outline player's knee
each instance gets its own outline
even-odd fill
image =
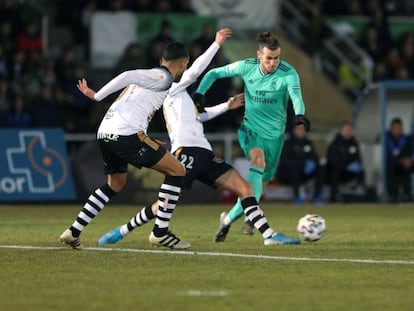
[[[184,166],[180,163],[176,165],[175,166],[170,168],[166,173],[171,176],[185,176],[186,172],[186,170]]]
[[[126,180],[112,180],[109,184],[109,185],[113,191],[117,192],[117,193],[121,191],[124,187],[126,183]]]
[[[177,168],[175,176],[185,176],[186,172],[186,170],[184,166],[180,164],[180,165],[177,166]]]
[[[108,176],[108,180],[107,182],[111,189],[116,192],[120,192],[124,187],[126,183],[127,179],[127,174],[125,173],[121,173],[123,174],[113,174]]]
[[[253,166],[259,167],[263,169],[265,169],[266,164],[264,155],[262,154],[264,153],[258,153],[254,154],[255,155],[251,157],[251,163],[249,163]]]
[[[264,170],[266,166],[265,160],[264,157],[257,157],[251,160],[251,165],[257,167],[262,168]]]

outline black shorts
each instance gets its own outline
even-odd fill
[[[212,151],[203,148],[195,147],[183,147],[178,149],[173,153],[181,163],[185,166],[186,170],[183,187],[185,189],[191,189],[192,183],[197,180],[213,188],[216,188],[215,182],[218,178],[233,168],[230,164],[226,163],[222,158],[215,157]]]
[[[153,166],[163,157],[166,152],[166,150],[148,136],[142,132],[138,132],[137,134],[126,136],[110,134],[98,134],[98,142],[103,156],[104,164],[104,170],[105,174],[126,173],[128,164],[130,164],[138,168],[145,167],[149,168]]]

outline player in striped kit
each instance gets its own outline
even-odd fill
[[[198,180],[212,187],[220,187],[234,193],[240,197],[244,213],[253,224],[262,234],[265,245],[280,244],[300,244],[299,240],[290,238],[281,233],[275,233],[268,223],[254,196],[252,188],[231,165],[214,156],[211,145],[205,136],[202,122],[213,118],[223,113],[229,109],[239,108],[244,102],[243,93],[231,98],[227,102],[211,107],[196,107],[192,99],[186,90],[201,75],[213,58],[223,41],[220,37],[222,30],[217,33],[216,40],[204,54],[200,56],[184,74],[180,82],[173,84],[163,105],[163,109],[171,144],[171,151],[181,162],[187,168],[183,188],[190,189],[194,181]],[[137,227],[141,226],[153,219],[159,208],[160,203],[156,202],[145,207],[127,223],[106,233],[99,239],[98,244],[112,244],[121,240]]]
[[[59,239],[62,243],[74,249],[81,249],[80,234],[84,229],[125,185],[127,178],[127,165],[131,164],[138,168],[145,167],[152,168],[164,174],[165,178],[159,192],[158,199],[160,208],[155,216],[156,220],[149,238],[150,243],[157,245],[180,249],[188,248],[190,244],[185,241],[181,240],[169,231],[169,222],[180,195],[182,185],[185,174],[185,168],[175,157],[147,135],[148,125],[155,111],[160,108],[173,82],[178,82],[186,69],[190,56],[182,43],[174,42],[165,46],[162,52],[159,68],[130,70],[122,73],[111,80],[97,92],[88,87],[86,80],[80,80],[77,86],[84,95],[95,101],[100,101],[116,91],[123,90],[107,111],[98,129],[97,138],[104,159],[104,170],[107,177],[107,183],[96,189],[88,198],[72,225],[62,233]]]

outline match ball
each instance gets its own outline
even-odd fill
[[[297,230],[301,238],[305,241],[311,242],[315,242],[319,240],[324,236],[326,229],[326,223],[324,218],[319,215],[315,214],[309,214],[300,218],[297,226]]]

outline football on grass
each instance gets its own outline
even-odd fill
[[[299,219],[297,229],[300,237],[304,240],[310,242],[315,242],[319,240],[324,236],[326,229],[326,223],[324,218],[319,215],[315,214],[308,214]]]

